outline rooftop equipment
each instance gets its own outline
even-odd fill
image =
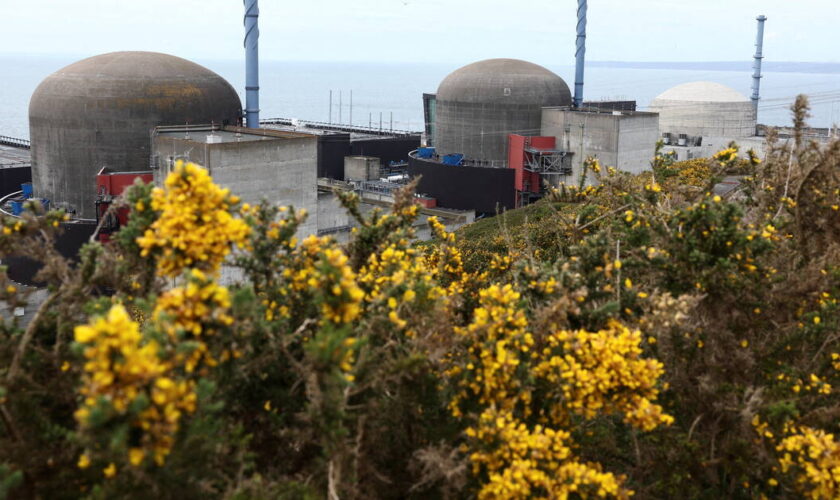
[[[259,10],[258,7],[258,0],[244,0],[245,10],[244,23],[246,33],[244,41],[244,46],[246,50],[246,104],[245,108],[246,120],[246,126],[249,128],[259,128],[259,76],[258,43],[259,34],[258,23]]]
[[[764,23],[767,18],[763,15],[759,15],[756,19],[757,23],[756,50],[754,57],[752,94],[751,99],[757,115],[758,105],[760,97],[759,93],[761,74],[761,67],[763,56],[762,51],[763,45]]]
[[[578,0],[577,21],[576,54],[576,65],[574,91],[574,106],[579,108],[583,103],[584,68],[585,52],[586,24],[587,4],[587,0]]]

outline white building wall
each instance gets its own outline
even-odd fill
[[[649,107],[649,111],[660,113],[659,126],[661,133],[669,133],[673,135],[684,134],[691,136],[736,138],[754,136],[756,127],[756,118],[754,109],[750,101],[733,102],[715,102],[681,101],[661,99],[654,99]]]
[[[567,108],[543,108],[541,135],[556,137],[556,148],[572,152],[572,175],[559,179],[567,184],[578,184],[584,160],[590,156],[597,157],[603,166],[612,166],[620,170],[638,173],[650,168],[650,162],[654,152],[659,133],[658,115],[650,113],[635,112],[585,111],[578,111]]]

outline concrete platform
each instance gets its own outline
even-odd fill
[[[29,166],[31,163],[31,153],[29,149],[19,148],[4,145],[0,145],[0,168],[14,167]]]

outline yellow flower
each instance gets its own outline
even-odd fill
[[[136,466],[140,465],[145,457],[145,451],[141,448],[131,448],[129,451],[129,460],[131,465]]]
[[[116,475],[117,471],[117,469],[114,463],[110,463],[104,470],[103,468],[103,473],[106,478],[112,478]]]
[[[83,469],[87,468],[89,467],[91,463],[90,459],[88,455],[83,453],[79,458],[77,464],[78,468]]]
[[[163,188],[155,188],[152,193],[152,209],[161,213],[144,235],[136,238],[143,257],[155,253],[159,254],[158,275],[178,276],[184,268],[199,268],[212,273],[216,273],[233,245],[243,246],[250,232],[248,225],[242,220],[234,217],[230,208],[239,201],[229,191],[214,184],[207,170],[195,164],[179,161],[166,180]]]

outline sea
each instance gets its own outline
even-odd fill
[[[442,79],[463,64],[444,63],[328,62],[278,61],[262,59],[260,65],[260,96],[261,118],[282,117],[313,121],[339,123],[417,131],[423,130],[422,94],[435,92]],[[705,63],[662,63],[594,62],[587,65],[585,76],[585,100],[637,100],[639,110],[644,110],[653,98],[674,85],[697,80],[708,80],[730,86],[747,96],[751,94],[751,70],[749,62]],[[758,122],[769,125],[790,125],[790,105],[798,93],[809,95],[812,103],[810,126],[826,128],[840,121],[840,64],[767,63],[762,80]],[[0,135],[28,139],[28,104],[33,91],[46,76],[81,58],[69,56],[0,55]],[[204,60],[196,61],[223,76],[237,89],[244,104],[244,60]],[[571,86],[574,80],[574,65],[545,65],[560,76]]]

